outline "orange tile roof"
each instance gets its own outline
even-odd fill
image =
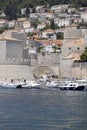
[[[81,38],[79,39],[70,41],[68,44],[76,44],[74,45],[80,44],[84,44],[84,42],[83,38]]]
[[[48,29],[44,31],[42,32],[54,32],[54,30],[50,29]]]
[[[65,57],[65,59],[69,59],[80,60],[80,55],[82,54],[77,53],[73,53]]]
[[[16,41],[20,41],[20,40],[13,38],[7,35],[0,34],[0,40],[11,40]]]
[[[38,39],[40,37],[37,35],[33,35],[33,38]]]
[[[24,17],[16,19],[19,21],[25,21],[27,19]]]
[[[53,44],[62,45],[63,44],[63,40],[36,40],[43,43],[44,44]]]

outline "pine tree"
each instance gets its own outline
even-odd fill
[[[25,12],[26,17],[29,17],[30,13],[29,4],[26,8],[26,14]]]

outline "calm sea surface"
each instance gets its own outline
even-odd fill
[[[87,130],[87,91],[80,92],[72,91],[60,91],[56,89],[57,90],[41,90],[19,89],[0,89],[0,130]]]

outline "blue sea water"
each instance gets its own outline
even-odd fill
[[[0,130],[87,130],[87,91],[77,92],[79,91],[60,91],[56,89],[54,90],[45,90],[39,89],[41,90],[20,89],[0,89]]]

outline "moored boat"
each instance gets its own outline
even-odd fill
[[[35,81],[26,81],[26,83],[24,84],[22,84],[22,88],[23,88],[36,89],[40,89],[40,84]]]
[[[54,80],[50,81],[48,81],[43,84],[41,88],[48,89],[49,88],[53,89],[54,88],[58,88],[59,87],[57,82]]]
[[[83,91],[85,89],[85,85],[80,85],[77,83],[69,83],[62,86],[59,86],[60,90],[74,90]]]
[[[22,88],[22,85],[20,84],[8,83],[2,83],[0,86],[2,88],[10,88],[8,89],[12,88],[10,89],[15,88]]]

